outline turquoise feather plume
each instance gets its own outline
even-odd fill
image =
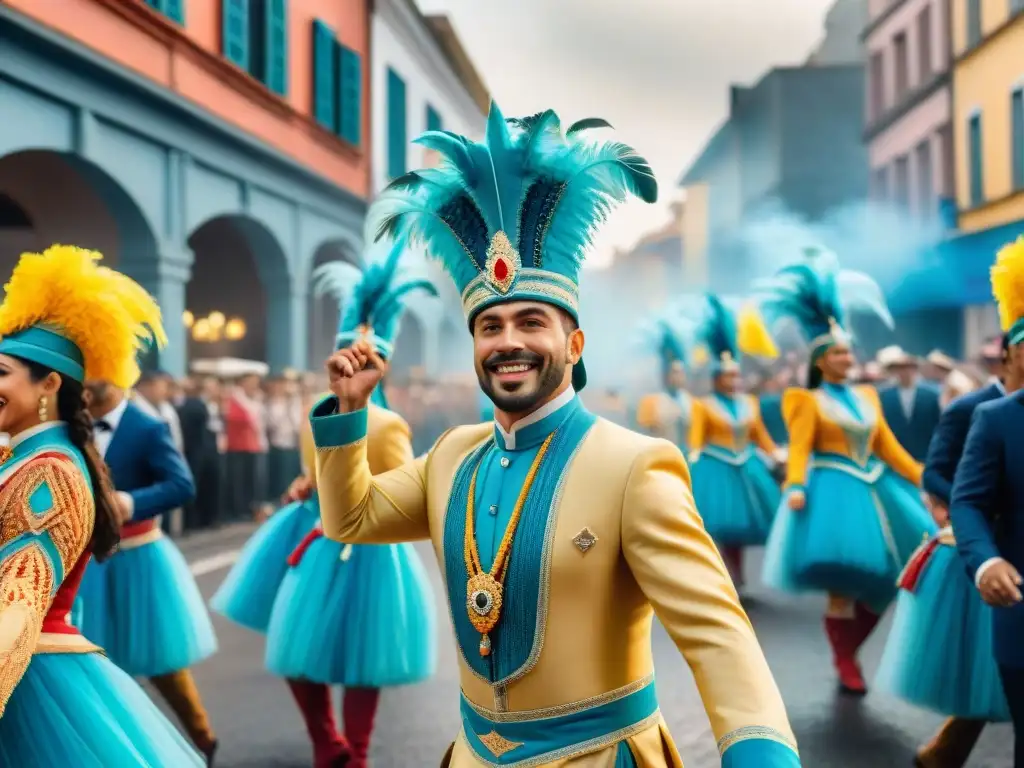
[[[740,352],[738,344],[739,330],[736,316],[732,310],[727,307],[717,295],[708,293],[705,297],[705,306],[704,315],[698,326],[697,334],[714,360],[720,360],[726,353],[735,361],[739,360]]]
[[[840,269],[838,259],[833,253],[810,247],[805,252],[803,261],[786,266],[773,277],[756,283],[755,288],[762,312],[772,327],[784,321],[796,322],[809,341],[830,334],[833,322],[849,336],[848,315],[854,311],[874,315],[890,328],[894,327],[894,322],[886,303],[883,291],[872,278],[860,272]]]
[[[313,274],[315,295],[332,295],[343,309],[339,323],[338,334],[352,333],[362,326],[372,328],[375,336],[389,343],[395,338],[404,308],[404,298],[412,291],[420,290],[437,297],[436,287],[428,280],[409,275],[404,268],[403,259],[407,251],[406,243],[400,240],[393,244],[385,258],[367,263],[362,269],[346,262],[331,262],[318,267]]]
[[[579,270],[591,245],[595,231],[616,204],[633,195],[649,203],[657,200],[657,185],[650,165],[629,146],[615,141],[593,142],[588,137],[589,130],[611,127],[599,117],[580,120],[563,133],[558,115],[550,110],[522,118],[506,119],[492,102],[483,144],[449,132],[433,131],[421,136],[414,142],[442,154],[441,167],[407,173],[390,184],[371,207],[367,223],[373,239],[402,238],[425,245],[429,255],[441,261],[461,291],[486,269],[489,248],[496,233],[503,230],[520,256],[522,267],[555,273],[576,282]]]
[[[676,312],[674,307],[669,307],[646,318],[639,326],[637,339],[639,346],[647,352],[653,352],[659,356],[664,364],[668,365],[675,361],[679,361],[685,365],[689,363],[690,355],[689,351],[694,343],[694,332],[697,326],[694,322]]]

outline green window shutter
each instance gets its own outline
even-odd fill
[[[169,18],[180,25],[184,25],[184,0],[163,0],[163,13]]]
[[[362,62],[359,54],[343,45],[338,45],[338,134],[346,141],[354,146],[359,146],[361,141],[362,99]]]
[[[333,131],[335,124],[335,67],[334,32],[321,21],[315,20],[313,26],[313,104],[314,118],[322,126]]]
[[[230,61],[243,70],[249,70],[249,5],[248,0],[222,0],[222,44],[224,56]]]
[[[981,126],[981,114],[976,114],[969,119],[968,133],[969,147],[970,201],[972,206],[980,205],[984,200],[983,159],[982,133]]]
[[[287,93],[288,79],[288,58],[287,35],[288,25],[287,0],[267,0],[264,9],[265,50],[263,80],[270,90],[282,96]]]
[[[431,131],[439,131],[443,130],[443,122],[440,114],[429,104],[426,105],[426,130]]]
[[[388,109],[387,116],[388,138],[388,176],[393,179],[406,174],[407,141],[406,88],[404,81],[389,67],[387,79],[387,101]]]

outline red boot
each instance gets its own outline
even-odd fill
[[[856,658],[856,650],[860,645],[854,641],[857,635],[857,620],[826,616],[824,620],[826,634],[832,648],[834,664],[839,678],[840,690],[844,693],[859,696],[864,696],[868,690]]]
[[[287,683],[302,715],[313,745],[315,768],[340,768],[350,764],[351,752],[344,738],[338,733],[329,686],[305,681],[288,679]]]
[[[858,602],[855,606],[855,616],[854,621],[855,627],[852,639],[854,645],[852,650],[855,655],[864,643],[868,639],[880,620],[880,616],[870,610],[863,604]]]
[[[379,702],[380,690],[373,688],[345,688],[342,705],[345,736],[351,750],[352,758],[349,768],[366,768],[369,764],[369,751],[374,722]]]

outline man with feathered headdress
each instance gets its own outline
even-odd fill
[[[993,622],[993,651],[998,663],[1016,735],[1015,766],[1024,765],[1024,628],[1024,606],[1021,589],[1024,566],[1024,422],[1024,391],[1019,391],[976,407],[953,487],[950,514],[957,546],[970,575],[986,603],[995,607]],[[1006,364],[1019,383],[1024,375],[1024,237],[1000,250],[991,272],[993,290],[1007,342]]]
[[[651,648],[652,618],[656,611],[693,672],[727,768],[786,768],[800,764],[781,698],[733,585],[693,503],[687,465],[677,446],[631,432],[587,412],[576,393],[586,385],[583,332],[578,327],[579,271],[595,230],[615,203],[632,194],[652,203],[658,191],[649,164],[623,143],[591,141],[588,129],[609,126],[599,118],[578,122],[564,131],[554,111],[510,121],[492,104],[483,144],[446,132],[429,132],[418,141],[446,155],[445,165],[397,178],[375,205],[370,217],[380,235],[410,235],[441,260],[459,287],[474,346],[477,377],[495,406],[495,423],[453,429],[441,437],[426,456],[379,476],[372,476],[366,457],[366,403],[380,376],[374,348],[361,342],[337,353],[328,363],[334,394],[312,410],[324,534],[341,541],[380,542],[431,538],[443,569],[460,658],[462,728],[443,765],[461,768],[491,765],[563,765],[682,766],[657,705]]]

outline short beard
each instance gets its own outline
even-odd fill
[[[554,394],[563,381],[567,364],[567,359],[553,359],[541,367],[538,374],[538,382],[536,388],[527,392],[505,392],[494,386],[487,365],[479,366],[477,372],[478,380],[482,390],[492,402],[496,408],[506,413],[516,414],[530,412],[535,409]]]

